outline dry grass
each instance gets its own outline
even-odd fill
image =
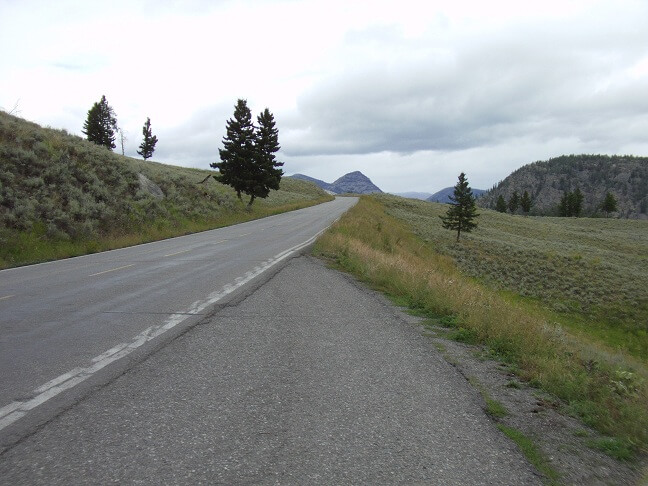
[[[646,384],[648,372],[644,364],[623,353],[610,354],[607,350],[568,333],[544,312],[538,312],[467,276],[459,269],[452,258],[435,250],[435,245],[426,242],[414,234],[410,226],[386,213],[381,197],[363,197],[358,205],[351,210],[318,241],[315,252],[335,260],[339,266],[404,302],[410,307],[431,316],[453,316],[445,320],[468,332],[517,369],[521,378],[561,398],[570,411],[601,431],[624,441],[637,449],[645,449],[648,444],[648,388]]]

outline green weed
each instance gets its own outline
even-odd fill
[[[500,423],[496,427],[508,437],[515,442],[518,447],[522,452],[530,463],[547,478],[549,484],[554,485],[559,484],[560,475],[556,470],[552,468],[549,462],[542,452],[538,448],[533,441],[518,430]]]
[[[634,454],[632,446],[627,441],[615,438],[604,438],[598,439],[587,440],[586,443],[589,447],[599,450],[612,457],[618,460],[629,461],[634,458]]]

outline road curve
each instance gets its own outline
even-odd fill
[[[69,394],[72,401],[78,397],[81,384],[97,386],[113,375],[127,369],[127,361],[153,348],[204,317],[219,304],[263,280],[278,263],[301,251],[322,231],[356,202],[356,198],[337,198],[332,202],[233,226],[127,248],[43,264],[0,271],[0,448],[13,442],[58,411],[65,403],[52,406]]]

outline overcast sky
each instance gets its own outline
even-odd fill
[[[127,137],[126,154],[136,157],[144,122],[150,116],[153,132],[159,139],[153,160],[178,165],[206,168],[218,158],[226,123],[238,98],[246,98],[255,118],[266,106],[275,114],[286,174],[302,173],[331,182],[349,171],[360,170],[385,192],[434,191],[455,184],[458,174],[465,171],[472,187],[486,189],[527,163],[564,154],[591,153],[648,155],[648,0],[439,1],[319,0],[296,1],[132,0],[95,1],[91,0],[0,0],[0,107],[34,122],[80,134],[89,109],[105,95]]]

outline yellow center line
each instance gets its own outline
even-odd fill
[[[96,273],[89,275],[90,277],[99,275],[107,273],[112,272],[126,268],[136,265],[134,264],[130,264],[128,265],[127,265],[112,269]]]
[[[16,295],[9,295],[1,297],[0,296],[0,301],[8,299],[13,297]]]
[[[180,251],[173,253],[164,255],[164,257],[168,257],[184,253],[191,251],[191,249],[187,249],[185,250]]]

